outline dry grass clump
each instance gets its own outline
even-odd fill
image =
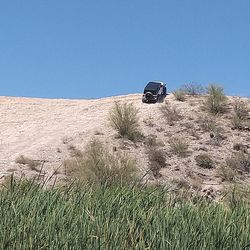
[[[155,123],[153,118],[150,114],[150,116],[144,119],[143,118],[143,122],[144,122],[146,126],[150,127],[154,127],[155,125]]]
[[[135,180],[136,176],[136,165],[134,160],[130,159],[127,155],[116,152],[109,152],[103,145],[100,141],[96,140],[92,140],[86,147],[84,152],[83,152],[82,156],[76,156],[75,158],[67,160],[64,163],[66,170],[70,175],[85,183],[100,185],[105,185],[109,186],[114,184],[121,185],[127,185],[131,183]]]
[[[246,103],[241,101],[236,101],[233,106],[233,115],[231,121],[233,130],[234,129],[240,129],[238,130],[246,129],[250,129],[249,116],[249,111]]]
[[[172,181],[173,186],[174,184],[175,189],[179,190],[181,189],[188,190],[192,187],[191,186],[187,180],[183,178],[174,178]]]
[[[158,145],[157,140],[157,136],[155,135],[150,135],[145,138],[145,142],[144,142],[146,146],[153,147],[159,146]]]
[[[171,149],[172,152],[177,155],[181,157],[186,157],[188,153],[188,146],[189,146],[187,142],[187,140],[186,142],[183,138],[177,137],[172,137],[169,142]]]
[[[210,132],[210,138],[212,139],[212,143],[215,145],[220,146],[221,141],[225,139],[227,137],[224,135],[224,131],[225,132],[223,128],[218,126],[217,125],[214,118],[213,118],[209,116],[201,116],[198,121],[201,128],[204,132]]]
[[[221,142],[227,138],[228,137],[224,135],[224,131],[225,132],[223,128],[219,127],[217,127],[216,130],[210,133],[211,143],[213,145],[217,146],[221,146]]]
[[[176,100],[183,102],[185,101],[186,97],[185,96],[185,92],[182,90],[181,89],[174,91],[173,94]]]
[[[250,188],[249,184],[243,184],[235,183],[225,189],[224,192],[224,196],[223,194],[224,199],[223,200],[225,204],[229,204],[231,206],[229,207],[235,208],[243,202],[248,203],[250,203]]]
[[[40,171],[36,168],[40,165],[41,165],[41,161],[37,160],[34,160],[29,158],[22,155],[21,155],[15,159],[15,162],[22,165],[27,165],[31,170]]]
[[[82,157],[83,156],[83,152],[75,147],[74,145],[70,145],[69,144],[68,149],[70,153],[70,156],[73,157]]]
[[[161,169],[165,167],[166,167],[166,156],[164,151],[156,148],[150,148],[148,151],[149,167],[153,174],[155,178],[159,178],[162,176],[160,172]]]
[[[241,143],[234,143],[233,148],[234,150],[239,151],[246,153],[248,153],[248,146]]]
[[[213,168],[213,166],[214,164],[212,159],[211,159],[210,155],[206,154],[207,153],[203,153],[198,155],[195,157],[196,162],[198,166],[204,168],[209,169]]]
[[[148,135],[146,138],[145,136],[145,140],[144,142],[146,146],[151,147],[164,146],[164,142],[160,140],[158,140],[156,135],[152,134]]]
[[[226,163],[228,167],[230,167],[235,170],[242,174],[243,173],[249,173],[250,171],[250,154],[242,152],[237,152],[230,157],[226,159]]]
[[[191,83],[187,83],[189,84],[185,84],[181,89],[184,93],[190,95],[194,96],[203,94],[205,92],[204,88],[201,84]]]
[[[141,135],[138,129],[139,127],[138,109],[134,107],[135,106],[131,103],[127,103],[121,104],[119,102],[115,102],[115,103],[111,110],[110,111],[109,116],[109,120],[112,127],[117,130],[120,136],[125,137],[126,137],[131,140],[135,140],[136,139]]]
[[[190,135],[196,139],[196,140],[200,138],[200,136],[198,132],[199,129],[198,129],[195,127],[193,122],[183,122],[181,125],[186,128]]]
[[[206,116],[201,116],[198,118],[198,122],[201,128],[204,132],[209,132],[217,130],[216,129],[216,125],[217,127],[214,117],[209,116],[205,115]]]
[[[194,127],[193,129],[189,129],[189,134],[193,137],[194,137],[195,140],[199,140],[200,138],[200,136],[198,132]]]
[[[166,103],[160,106],[160,110],[166,119],[168,123],[170,126],[174,125],[174,122],[180,120],[182,116],[181,116],[179,112],[176,108],[175,106],[171,106],[169,102],[164,102]]]
[[[226,165],[221,166],[218,170],[218,174],[221,176],[222,180],[222,181],[226,181],[230,182],[235,181],[235,180],[237,176],[237,171]]]
[[[249,111],[246,103],[242,101],[236,101],[234,104],[233,108],[235,113],[240,119],[244,119],[249,117]]]
[[[224,113],[226,109],[226,104],[227,98],[224,93],[224,89],[220,86],[214,84],[210,84],[207,88],[207,93],[208,95],[204,103],[204,108],[209,112],[213,114],[215,114]]]
[[[200,176],[194,175],[190,177],[191,185],[191,187],[195,190],[200,191],[202,189],[202,185],[203,181],[202,178],[198,177]]]

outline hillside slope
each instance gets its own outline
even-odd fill
[[[136,159],[140,169],[145,172],[148,168],[148,149],[144,142],[133,142],[117,137],[116,132],[109,126],[108,113],[115,101],[131,102],[139,109],[141,131],[147,137],[156,135],[161,149],[167,156],[167,166],[161,170],[161,176],[157,181],[164,182],[170,181],[184,185],[197,185],[204,190],[211,186],[215,191],[221,189],[224,181],[220,173],[221,166],[225,165],[225,161],[234,151],[235,142],[243,145],[245,150],[249,151],[250,145],[250,132],[246,130],[231,130],[232,105],[239,97],[228,97],[228,110],[225,114],[211,118],[221,130],[221,138],[216,138],[208,131],[202,130],[202,125],[205,121],[205,113],[201,108],[204,96],[193,97],[189,95],[185,102],[176,101],[171,93],[165,100],[175,107],[182,118],[169,125],[158,107],[165,104],[156,103],[151,105],[141,103],[141,94],[132,94],[132,95],[112,97],[93,100],[73,100],[4,97],[0,97],[0,175],[1,179],[13,172],[18,175],[33,176],[37,171],[14,161],[21,155],[39,161],[44,161],[44,173],[51,176],[57,168],[57,178],[64,178],[63,162],[69,155],[68,147],[72,146],[82,149],[92,138],[96,137],[105,143],[110,148],[115,147],[119,150],[126,152]],[[184,157],[180,157],[172,153],[169,143],[172,137],[177,136],[188,143],[188,154]],[[211,169],[205,169],[197,166],[195,159],[197,155],[205,152],[210,155],[215,166]],[[244,173],[244,177],[240,177],[248,183],[250,179],[249,173]],[[247,103],[250,109],[249,98],[240,98]],[[149,177],[153,182],[155,177]]]

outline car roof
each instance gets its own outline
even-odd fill
[[[152,82],[150,82],[145,86],[144,91],[154,91],[160,88],[161,85],[158,83]]]
[[[153,89],[157,88],[162,85],[164,85],[164,83],[162,82],[150,81],[146,86],[145,88],[148,89],[152,89],[153,87]]]
[[[154,85],[152,84],[161,85],[165,85],[165,83],[161,81],[151,81],[147,84],[151,84]]]
[[[149,84],[151,82],[152,83],[165,84],[163,81],[150,81]]]

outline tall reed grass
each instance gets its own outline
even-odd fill
[[[200,201],[192,202],[169,196],[168,192],[162,188],[146,188],[113,186],[107,188],[79,187],[75,184],[65,188],[42,189],[39,185],[28,181],[16,183],[12,180],[8,187],[0,189],[0,211],[1,215],[0,226],[0,249],[7,249],[186,249],[249,249],[250,243],[250,207],[244,203],[240,203],[232,209],[221,204],[211,204]]]

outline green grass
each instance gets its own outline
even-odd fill
[[[74,184],[69,188],[54,188],[45,190],[31,182],[13,183],[7,188],[3,188],[0,192],[0,211],[1,215],[0,226],[1,231],[0,238],[0,249],[7,249],[243,249],[250,244],[250,207],[244,203],[240,203],[232,209],[221,204],[211,204],[200,201],[192,202],[174,197],[170,198],[166,191],[161,188],[115,187],[104,188],[78,187]]]

